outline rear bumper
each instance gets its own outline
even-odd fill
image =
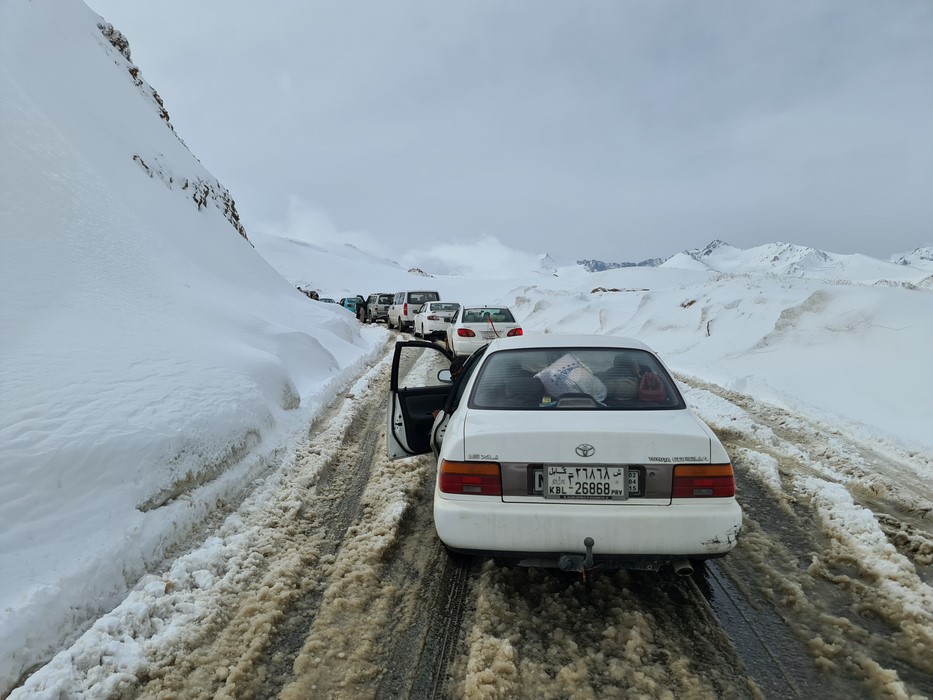
[[[476,350],[486,345],[491,341],[480,337],[468,338],[458,336],[454,336],[451,345],[451,350],[456,355],[470,355]]]
[[[584,538],[592,537],[594,541],[593,553],[597,560],[664,561],[682,558],[701,559],[721,556],[735,548],[742,523],[742,510],[734,499],[704,499],[700,502],[682,500],[666,506],[569,504],[506,503],[491,497],[441,498],[435,490],[434,509],[435,528],[444,544],[457,551],[515,558],[545,558],[562,553],[584,554]]]
[[[446,331],[449,325],[449,323],[428,321],[424,323],[423,330],[425,335],[430,336],[434,336],[436,335],[441,336],[446,335]]]

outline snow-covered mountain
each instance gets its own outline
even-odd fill
[[[592,259],[581,259],[576,262],[590,273],[635,267],[660,267],[691,270],[708,270],[712,272],[734,274],[759,274],[831,280],[841,282],[910,284],[929,285],[926,279],[933,268],[933,248],[919,248],[909,254],[896,256],[887,261],[860,254],[838,254],[800,245],[777,242],[742,250],[717,239],[702,247],[683,251],[668,258],[651,258],[638,263],[626,262],[608,262]]]
[[[616,269],[632,267],[656,267],[664,262],[665,258],[650,258],[639,262],[607,262],[595,259],[591,259],[577,260],[577,264],[582,266],[589,272],[600,272],[612,269]]]
[[[908,253],[901,255],[892,256],[891,261],[897,264],[905,266],[911,266],[920,269],[928,270],[933,272],[933,246],[927,246],[925,247],[919,247]]]
[[[777,242],[742,250],[719,240],[715,240],[703,248],[684,251],[663,262],[662,267],[690,269],[708,269],[715,272],[735,274],[760,274],[873,284],[881,282],[914,284],[921,283],[928,274],[922,266],[912,264],[912,260],[922,260],[921,255],[898,262],[886,261],[860,254],[837,254],[795,244]]]

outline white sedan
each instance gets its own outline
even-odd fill
[[[423,304],[414,317],[413,328],[415,336],[429,339],[438,336],[444,336],[454,315],[459,309],[459,303],[435,301]]]
[[[656,570],[667,565],[683,576],[692,572],[692,561],[723,556],[735,547],[743,522],[730,458],[712,430],[689,408],[659,356],[638,340],[607,336],[545,335],[495,339],[468,358],[452,382],[449,367],[453,355],[431,343],[412,341],[396,344],[387,410],[387,452],[391,459],[433,451],[438,456],[433,515],[437,534],[449,550],[464,554],[492,557],[520,565],[583,571],[596,567]]]
[[[446,329],[446,348],[454,354],[462,356],[469,355],[495,338],[520,336],[524,333],[508,307],[486,306],[462,306]]]

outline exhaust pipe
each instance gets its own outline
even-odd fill
[[[685,559],[680,559],[671,561],[671,565],[675,574],[682,577],[686,577],[692,575],[693,571],[693,567],[689,560]]]

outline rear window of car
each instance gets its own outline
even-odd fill
[[[499,351],[488,356],[480,369],[473,388],[469,404],[471,408],[498,410],[502,409],[547,411],[572,409],[583,410],[672,410],[685,408],[685,403],[674,382],[665,369],[651,353],[639,349],[611,348],[543,348]]]
[[[439,294],[436,292],[409,292],[408,303],[416,305],[423,304],[427,302],[439,300]]]
[[[430,304],[430,309],[433,311],[455,311],[459,309],[459,304],[455,303],[438,302]]]
[[[394,299],[394,295],[390,294],[382,294],[384,295],[379,295],[377,304],[387,304],[391,305]]]
[[[514,318],[510,310],[504,307],[485,307],[481,308],[465,308],[463,314],[462,323],[487,323],[490,321],[495,322],[514,323]]]

